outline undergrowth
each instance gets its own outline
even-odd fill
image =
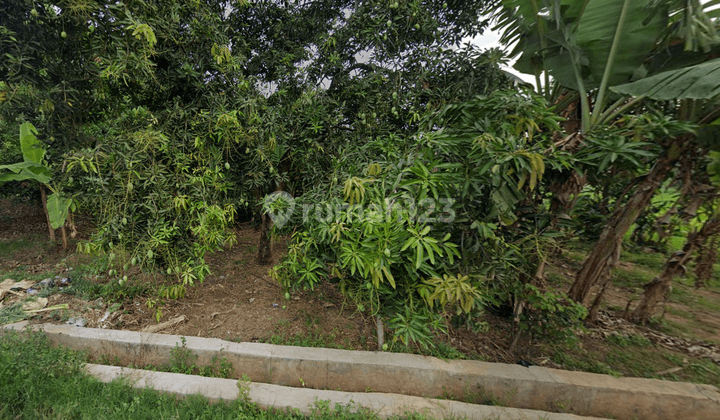
[[[0,418],[5,419],[145,419],[149,420],[166,419],[232,419],[285,420],[306,418],[298,413],[274,410],[262,410],[243,397],[231,402],[210,403],[205,397],[195,396],[179,399],[172,395],[162,394],[150,389],[133,389],[130,382],[119,380],[105,384],[83,372],[86,353],[50,346],[44,334],[37,332],[26,332],[6,331],[0,338]],[[353,406],[334,406],[324,401],[317,401],[309,420],[320,419],[375,420],[378,416]],[[404,418],[421,420],[426,417],[414,414]]]

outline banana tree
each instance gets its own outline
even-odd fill
[[[645,97],[641,95],[631,99],[624,95],[612,94],[610,87],[644,78],[654,72],[671,69],[680,62],[683,66],[695,64],[705,58],[694,51],[706,52],[717,45],[719,38],[715,27],[716,11],[705,13],[705,9],[719,3],[715,1],[702,5],[699,0],[508,0],[501,0],[502,7],[493,15],[498,23],[495,28],[502,31],[501,43],[515,46],[508,56],[518,58],[514,68],[521,72],[535,75],[537,89],[560,110],[574,101],[580,101],[581,132],[587,134],[597,127],[611,121],[620,114],[638,104]],[[659,45],[664,53],[673,55],[662,60],[655,56]]]
[[[720,146],[720,96],[720,87],[717,82],[720,78],[720,59],[715,59],[703,63],[665,72],[625,85],[614,87],[613,91],[627,95],[638,96],[642,95],[654,100],[680,100],[684,105],[685,117],[697,120],[702,124],[696,142],[704,150],[715,150],[711,154],[717,155],[717,151]],[[649,319],[658,303],[668,295],[672,278],[685,272],[685,267],[695,250],[700,248],[707,239],[720,233],[720,214],[716,211],[699,231],[689,234],[682,250],[673,253],[665,266],[661,275],[645,285],[639,303],[630,315],[632,321],[644,323]],[[716,172],[717,166],[716,157],[706,171],[713,176],[713,183],[718,184]],[[693,147],[693,143],[686,142],[688,148]]]
[[[43,160],[46,152],[41,141],[36,136],[37,130],[31,123],[27,122],[21,125],[19,139],[24,161],[9,165],[0,165],[0,170],[8,170],[10,173],[0,173],[0,184],[11,181],[35,181],[39,183],[43,205],[48,225],[50,240],[55,241],[55,229],[62,228],[63,238],[63,247],[67,249],[67,240],[64,225],[74,201],[70,198],[62,196],[57,190],[50,185],[51,179],[51,172]],[[52,191],[51,196],[46,196],[45,187]]]
[[[615,110],[622,105],[629,106],[618,100],[608,111],[608,87],[629,81],[642,65],[666,26],[667,16],[653,0],[588,0],[582,1],[560,0],[503,0],[503,8],[496,16],[499,22],[497,28],[504,30],[502,41],[508,45],[516,43],[514,50],[510,53],[510,57],[519,57],[514,67],[519,71],[536,75],[536,83],[548,100],[556,99],[561,89],[568,89],[578,94],[565,97],[579,100],[581,112],[581,131],[586,134],[596,126],[612,118]],[[591,103],[590,92],[595,102]],[[541,84],[541,74],[544,80]]]
[[[674,1],[632,0],[533,0],[526,2],[515,0],[503,0],[504,9],[496,15],[506,43],[518,42],[512,55],[518,56],[517,70],[536,74],[537,85],[553,101],[562,88],[571,92],[556,102],[558,110],[575,100],[580,102],[581,135],[588,136],[595,129],[603,127],[656,93],[646,85],[632,92],[610,87],[638,79],[652,85],[660,80],[645,80],[647,76],[668,69],[696,64],[705,60],[707,51],[718,46],[717,17],[706,14],[699,0]],[[618,205],[577,277],[569,293],[570,297],[579,302],[586,301],[592,289],[600,285],[600,291],[592,306],[597,308],[607,283],[606,274],[618,260],[621,240],[680,157],[691,145],[692,134],[668,139],[663,143],[664,151],[624,205]],[[660,60],[661,54],[673,54],[672,59]],[[545,76],[544,86],[540,85],[540,74]]]

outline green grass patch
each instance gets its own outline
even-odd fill
[[[612,334],[607,339],[608,342],[616,345],[623,348],[634,347],[646,347],[652,345],[651,342],[644,337],[634,334],[627,335],[617,334]]]
[[[147,283],[136,283],[130,282],[120,285],[118,281],[112,280],[102,283],[96,283],[81,275],[82,276],[74,277],[71,286],[60,290],[63,293],[74,295],[87,300],[94,300],[101,297],[107,303],[120,302],[127,300],[131,300],[138,296],[149,295],[153,288]]]
[[[552,357],[553,361],[563,366],[565,369],[595,373],[612,375],[613,376],[623,376],[620,372],[614,370],[607,364],[595,358],[588,352],[571,353],[563,349],[557,348]]]
[[[280,320],[275,326],[273,334],[261,341],[268,344],[292,346],[305,347],[331,348],[344,349],[352,349],[349,343],[337,344],[337,334],[335,330],[329,333],[324,332],[319,324],[319,320],[306,314],[305,322],[307,329],[305,333],[299,333],[292,334],[289,332],[290,324],[288,320]]]
[[[668,300],[671,302],[679,303],[689,307],[694,307],[698,302],[700,297],[693,293],[685,287],[684,288],[682,285],[675,283],[669,295]]]
[[[633,288],[640,288],[645,284],[652,280],[658,273],[653,270],[640,267],[632,267],[628,268],[620,266],[615,269],[612,274],[614,284],[622,287]]]
[[[626,251],[621,255],[621,260],[659,272],[661,271],[668,258],[665,254],[657,252],[636,252]]]
[[[407,346],[399,341],[389,344],[388,351],[396,353],[401,353],[418,354],[435,357],[445,360],[467,359],[480,360],[480,356],[470,357],[465,355],[455,348],[445,342],[438,340],[433,340],[431,345],[426,348],[419,346]]]
[[[127,381],[116,381],[106,384],[83,372],[82,367],[86,359],[86,353],[50,346],[44,334],[39,333],[7,331],[0,338],[0,419],[144,419],[150,420],[165,419],[216,419],[299,420],[307,417],[295,413],[275,410],[263,410],[241,398],[232,402],[209,403],[205,397],[195,396],[181,399],[149,389],[141,390],[133,389]],[[309,419],[320,419],[375,420],[377,416],[366,411],[351,413],[351,407],[331,406],[328,402],[318,401]],[[424,419],[419,415],[408,415],[408,419]],[[243,383],[239,382],[241,391]]]
[[[20,251],[28,250],[32,249],[36,253],[43,253],[53,245],[50,241],[49,243],[47,236],[39,235],[28,235],[18,239],[8,240],[0,240],[0,258],[7,258]]]
[[[639,335],[632,335],[613,334],[608,337],[600,344],[595,344],[591,347],[572,349],[555,345],[550,347],[553,361],[566,369],[618,376],[649,378],[708,384],[716,386],[720,385],[720,368],[708,359],[693,358],[655,345],[645,338]],[[663,372],[676,367],[683,367],[678,372],[668,373]]]

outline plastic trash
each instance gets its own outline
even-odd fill
[[[85,320],[81,318],[70,318],[66,323],[66,324],[73,325],[79,327],[84,327],[86,324],[86,320]]]
[[[534,363],[524,360],[524,359],[520,359],[517,363],[517,364],[528,368],[534,365],[532,364]]]
[[[61,287],[69,286],[71,282],[71,279],[69,278],[61,278],[57,283],[58,286]]]
[[[47,278],[34,285],[33,288],[50,288],[55,287],[56,281],[55,283],[55,279]]]
[[[107,310],[104,314],[104,316],[97,322],[101,323],[105,322],[105,320],[109,317],[111,313],[108,311]]]
[[[278,307],[279,305],[276,303],[272,303],[273,308],[274,307]]]
[[[48,298],[37,298],[37,300],[33,301],[26,301],[22,306],[22,310],[27,312],[30,311],[37,311],[46,307],[48,302]]]
[[[26,292],[27,294],[32,295],[36,294],[40,291],[39,290],[34,288],[30,288],[26,290]]]

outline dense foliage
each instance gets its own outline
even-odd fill
[[[589,0],[584,7],[564,1],[284,1],[58,1],[0,0],[0,135],[0,169],[14,171],[0,180],[17,182],[28,161],[16,142],[18,126],[32,122],[44,153],[42,161],[55,196],[67,204],[59,224],[71,208],[92,215],[97,228],[90,240],[79,243],[81,252],[106,253],[113,264],[108,276],[119,280],[131,264],[164,271],[176,284],[164,290],[164,297],[181,298],[187,287],[208,276],[207,254],[234,244],[234,223],[249,220],[262,228],[258,259],[264,262],[273,218],[275,234],[294,233],[287,257],[271,271],[287,290],[335,281],[346,296],[377,319],[386,320],[398,339],[421,341],[446,325],[443,316],[477,330],[485,327],[478,315],[489,308],[511,312],[520,329],[536,334],[565,333],[585,315],[591,288],[598,304],[624,237],[633,225],[638,242],[660,241],[675,220],[712,219],[713,206],[695,200],[713,201],[719,116],[716,88],[704,89],[717,69],[717,10],[706,10],[696,1]],[[548,291],[543,278],[548,255],[574,234],[599,241],[568,295]],[[486,16],[494,16],[505,42],[519,41],[510,55],[519,57],[516,68],[535,75],[537,93],[515,83],[500,67],[507,58],[503,51],[459,44],[487,28]],[[683,207],[692,218],[673,217]],[[694,236],[697,249],[707,238]]]

